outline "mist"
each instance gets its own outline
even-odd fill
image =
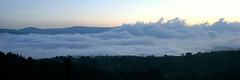
[[[11,51],[12,52],[20,54],[24,56],[31,56],[35,58],[46,58],[50,57],[71,55],[74,56],[87,56],[110,55],[128,55],[145,56],[152,55],[156,56],[171,55],[180,55],[189,52],[195,53],[199,52],[203,52],[215,50],[219,50],[236,49],[240,48],[240,22],[229,22],[223,19],[220,19],[216,22],[210,25],[208,22],[196,25],[187,25],[185,21],[179,18],[177,18],[165,21],[163,17],[159,21],[155,22],[146,23],[142,22],[137,22],[134,24],[123,24],[122,26],[115,28],[110,31],[105,32],[101,33],[85,34],[56,34],[52,35],[46,34],[23,34],[19,35],[0,33],[0,51],[7,52]]]

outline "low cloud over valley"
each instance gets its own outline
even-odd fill
[[[240,22],[229,22],[223,19],[220,19],[216,22],[211,25],[207,23],[196,25],[187,25],[185,21],[181,19],[177,18],[170,20],[166,21],[165,22],[163,18],[158,21],[153,23],[149,23],[137,22],[134,24],[123,24],[122,26],[114,28],[112,30],[100,33],[84,34],[56,34],[52,35],[48,34],[14,34],[0,33],[0,51],[7,52],[11,51],[25,56],[31,56],[35,58],[42,58],[49,57],[70,55],[77,56],[86,56],[109,55],[140,55],[138,56],[146,55],[144,56],[151,55],[159,56],[168,55],[180,55],[187,52],[194,52],[192,53],[201,52],[215,50],[232,49],[236,49],[240,48]]]

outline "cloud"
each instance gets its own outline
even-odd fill
[[[193,26],[186,25],[185,21],[178,18],[173,19],[165,22],[162,17],[160,20],[154,23],[149,23],[137,22],[134,24],[124,24],[120,27],[107,32],[92,34],[58,34],[54,35],[42,34],[25,34],[21,35],[7,34],[0,34],[0,50],[6,52],[12,51],[12,52],[20,54],[24,56],[31,56],[35,58],[41,58],[58,56],[73,55],[83,56],[98,55],[152,55],[161,56],[166,54],[169,55],[180,55],[187,52],[191,52],[195,53],[200,51],[202,52],[214,50],[229,49],[236,49],[240,48],[240,23],[236,22],[228,22],[223,19],[221,19],[212,25],[210,25],[207,23],[196,25],[191,25]]]

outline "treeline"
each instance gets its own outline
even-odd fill
[[[58,56],[51,58],[37,59],[37,60],[30,57],[26,58],[19,55],[11,52],[7,53],[0,52],[0,70],[1,80],[15,80],[19,79],[28,80],[240,80],[240,50],[230,50],[228,51],[214,51],[203,53],[199,52],[195,54],[189,53],[189,52],[180,56],[172,56],[168,55],[162,56],[76,56]]]

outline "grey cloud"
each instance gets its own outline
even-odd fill
[[[208,26],[210,25],[207,22],[203,24],[197,25],[188,26],[185,21],[180,19],[181,18],[176,18],[163,23],[163,19],[160,19],[158,22],[154,23],[146,23],[138,22],[134,24],[123,24],[121,28],[111,30],[114,32],[121,32],[126,31],[130,34],[136,36],[154,36],[154,37],[163,39],[164,38],[185,38],[198,37],[204,35],[209,35],[209,37],[215,37],[217,33],[236,32],[240,32],[240,23],[236,22],[228,22],[223,20],[225,19],[221,19],[213,24],[213,25]]]

